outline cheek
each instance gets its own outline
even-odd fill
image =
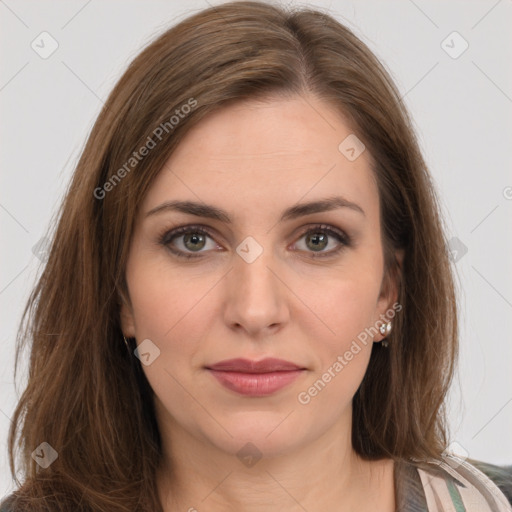
[[[138,344],[147,339],[154,343],[158,349],[158,356],[153,359],[150,364],[141,366],[157,397],[164,401],[168,410],[187,409],[187,396],[180,384],[190,378],[190,364],[199,350],[204,332],[205,311],[203,309],[208,302],[207,292],[214,285],[209,278],[196,281],[188,279],[178,272],[157,262],[146,263],[151,260],[147,255],[134,258],[127,268],[127,278],[134,315],[135,331]]]
[[[138,258],[134,258],[132,264],[127,267],[127,277],[134,314],[135,328],[138,341],[148,338],[156,344],[168,365],[183,358],[190,358],[196,352],[200,341],[208,330],[208,325],[211,320],[212,302],[215,296],[213,288],[218,281],[218,276],[206,273],[193,277],[190,272],[186,275],[159,258],[152,262],[150,255],[142,254]]]
[[[346,343],[350,339],[357,337],[360,333],[370,326],[374,317],[375,313],[378,291],[370,282],[367,287],[356,281],[342,282],[334,293],[332,299],[326,306],[327,314],[334,326],[335,333]]]
[[[332,299],[326,306],[326,313],[335,335],[324,338],[327,342],[324,346],[323,368],[330,368],[335,365],[332,371],[342,371],[348,383],[353,380],[362,379],[371,353],[373,338],[364,330],[370,327],[375,310],[375,296],[372,289],[364,288],[354,281],[350,281],[341,284],[333,295]],[[343,366],[342,370],[339,365]]]
[[[184,290],[178,281],[170,281],[149,272],[142,271],[137,273],[134,279],[130,290],[135,318],[136,329],[139,338],[143,337],[153,339],[160,345],[163,335],[177,322],[179,317],[186,315],[186,307],[189,301]]]
[[[316,315],[310,326],[308,338],[310,343],[309,352],[314,355],[314,371],[303,390],[305,402],[310,399],[315,403],[314,407],[332,407],[330,414],[339,414],[348,404],[357,390],[366,372],[373,346],[373,337],[375,333],[369,330],[374,324],[381,279],[381,261],[373,257],[367,259],[360,256],[338,268],[337,272],[315,279],[315,286],[306,287],[310,282],[306,278],[301,292]],[[298,317],[307,318],[306,310]]]
[[[322,415],[326,421],[333,421],[346,411],[365,375],[373,347],[373,336],[366,331],[372,324],[378,291],[374,283],[354,278],[339,281],[325,292],[316,296],[317,310],[321,312],[322,319],[325,324],[315,328],[316,334],[311,331],[309,337],[311,344],[310,353],[315,354],[314,370],[296,398],[306,414]]]
[[[307,298],[306,302],[317,319],[320,319],[318,330],[326,345],[332,349],[343,349],[346,344],[356,337],[374,322],[379,297],[381,278],[379,262],[371,260],[368,265],[364,265],[361,261],[353,265],[346,265],[337,272],[322,275],[317,275],[313,287],[311,281],[306,277],[302,283],[297,283],[301,288],[300,295]]]

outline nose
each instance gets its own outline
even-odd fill
[[[283,328],[289,319],[288,297],[290,293],[284,283],[283,277],[279,275],[278,266],[272,256],[271,251],[264,250],[258,258],[251,262],[245,260],[237,254],[235,255],[232,269],[226,276],[227,281],[224,313],[226,325],[235,330],[243,331],[252,337],[264,336],[274,333]]]

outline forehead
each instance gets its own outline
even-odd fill
[[[317,99],[297,97],[292,99],[277,99],[264,102],[246,101],[225,107],[207,116],[188,132],[168,160],[150,188],[143,205],[143,211],[147,211],[162,202],[174,199],[213,202],[232,212],[234,218],[243,213],[261,215],[269,211],[281,211],[283,206],[339,194],[360,205],[372,216],[378,206],[378,192],[370,166],[371,157],[366,149],[352,162],[344,152],[346,144],[341,143],[354,135],[348,124],[332,106]]]

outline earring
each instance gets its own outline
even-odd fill
[[[389,335],[392,329],[392,325],[391,321],[381,325],[379,329],[380,333],[386,337]],[[387,347],[389,346],[389,343],[385,337],[381,342],[382,346]]]
[[[125,336],[123,334],[123,338],[126,346],[129,352],[131,352],[131,350],[128,342]]]

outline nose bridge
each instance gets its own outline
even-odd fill
[[[271,248],[265,248],[253,240],[242,242],[237,248],[237,258],[235,258],[234,266],[232,274],[236,284],[243,290],[242,298],[246,298],[252,301],[262,298],[261,295],[266,295],[265,299],[268,301],[277,292],[276,287],[275,279],[272,273],[269,269],[275,266],[273,261],[274,259]]]
[[[284,301],[283,291],[279,281],[274,274],[276,263],[272,249],[264,247],[250,236],[237,247],[232,270],[228,275],[230,280],[228,303],[226,311],[227,316],[226,320],[231,324],[239,324],[247,330],[254,332],[272,325],[282,322],[286,319],[286,307]]]

